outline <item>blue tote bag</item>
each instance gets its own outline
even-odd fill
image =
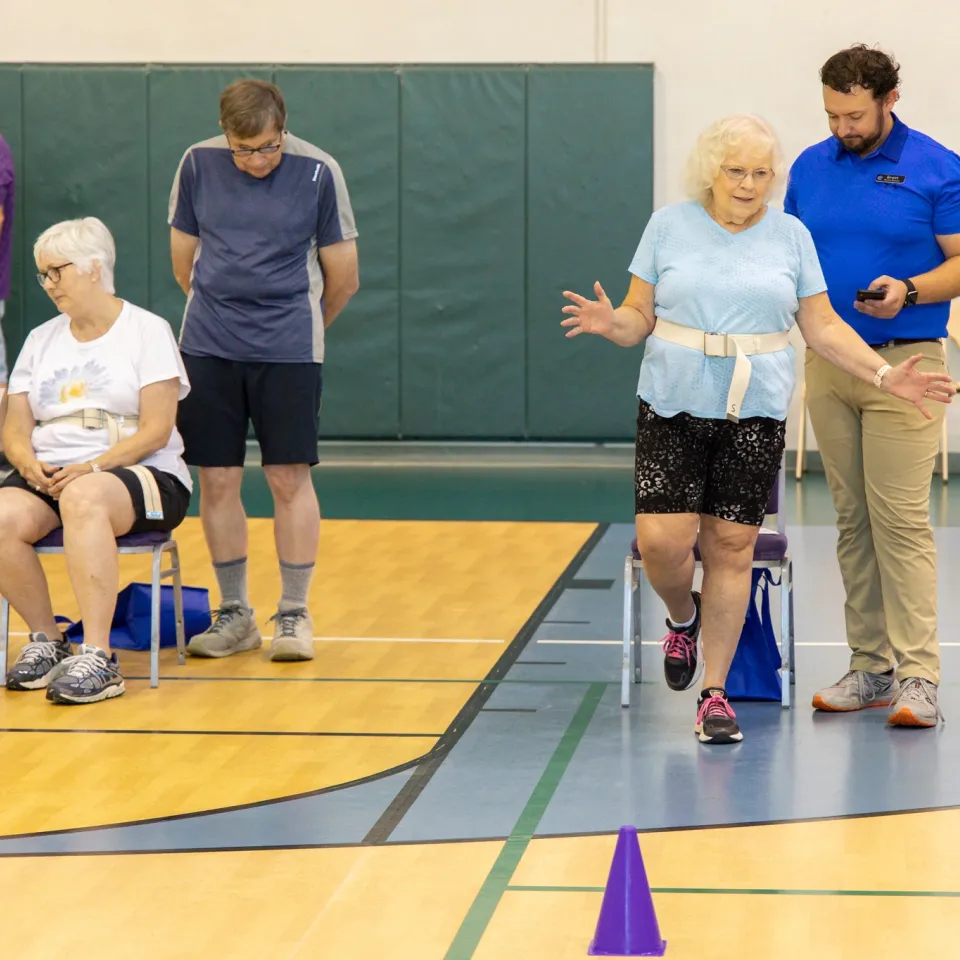
[[[726,690],[729,700],[754,701],[780,701],[782,690],[781,668],[782,662],[770,610],[770,586],[774,581],[770,571],[764,568],[753,569],[751,598],[736,652],[727,679]],[[757,600],[758,593],[760,602],[758,609]]]
[[[119,593],[110,633],[110,648],[145,651],[150,649],[150,612],[151,586],[145,583],[130,583]],[[184,586],[182,590],[185,640],[205,630],[212,624],[208,589]],[[160,648],[176,646],[176,639],[173,586],[165,585],[161,587],[160,616]],[[83,643],[83,621],[78,621],[67,627],[66,636],[72,642]]]

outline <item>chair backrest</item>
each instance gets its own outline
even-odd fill
[[[785,514],[783,507],[785,500],[786,470],[785,458],[782,458],[777,475],[770,493],[766,509],[766,516],[776,516],[777,530],[781,534],[785,533]]]

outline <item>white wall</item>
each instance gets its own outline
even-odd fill
[[[0,61],[83,62],[363,63],[444,62],[653,62],[656,66],[655,198],[657,206],[680,198],[680,174],[687,151],[699,130],[723,112],[752,111],[764,114],[777,127],[789,158],[828,133],[820,100],[818,68],[832,52],[853,42],[877,43],[894,53],[902,65],[903,90],[899,113],[907,122],[960,151],[960,115],[955,96],[960,4],[937,0],[795,0],[746,3],[727,0],[513,0],[273,0],[255,5],[238,0],[182,0],[124,5],[122,15],[113,14],[111,0],[47,0],[39,6],[27,0],[0,0]],[[952,445],[960,450],[960,403],[950,414]],[[788,435],[793,446],[796,434],[795,414]],[[617,149],[613,144],[598,144],[598,149]]]

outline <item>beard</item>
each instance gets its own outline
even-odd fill
[[[847,150],[857,155],[862,156],[870,153],[879,145],[883,138],[884,117],[882,109],[877,105],[876,110],[875,125],[874,130],[870,134],[844,138],[837,137]]]

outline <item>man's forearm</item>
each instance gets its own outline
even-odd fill
[[[329,327],[357,291],[358,287],[350,282],[326,288],[324,296],[324,326]]]
[[[917,302],[920,304],[945,302],[960,297],[960,256],[953,256],[933,270],[921,275],[911,278],[917,289],[918,295]]]

